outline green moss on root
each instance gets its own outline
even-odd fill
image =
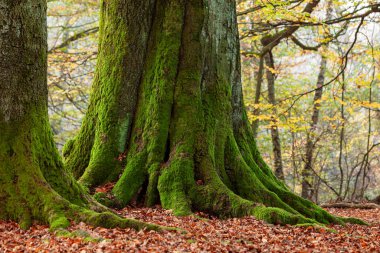
[[[157,5],[157,13],[159,13],[155,18],[152,37],[148,49],[147,62],[144,73],[144,77],[141,86],[134,126],[133,128],[127,160],[127,165],[123,173],[114,188],[113,192],[118,201],[124,204],[128,203],[139,191],[147,176],[151,167],[163,162],[166,148],[173,101],[173,85],[175,81],[177,71],[181,38],[183,11],[183,3],[175,1],[169,1],[166,6]],[[154,199],[156,196],[147,196],[146,199]],[[147,194],[155,194],[155,192],[150,190]],[[160,28],[160,33],[155,32]]]

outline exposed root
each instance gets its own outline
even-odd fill
[[[114,213],[110,210],[102,212],[96,212],[85,207],[82,207],[72,204],[61,198],[57,198],[55,202],[50,202],[49,206],[46,206],[44,211],[47,212],[48,221],[51,230],[64,229],[71,225],[69,220],[77,222],[83,222],[87,224],[95,227],[114,228],[132,228],[138,230],[144,229],[151,230],[159,231],[168,230],[179,230],[176,228],[172,228],[144,222],[133,219],[123,218]]]
[[[288,224],[292,225],[309,223],[307,224],[319,224],[318,222],[312,219],[307,218],[302,215],[298,214],[293,214],[286,211],[282,209],[273,207],[258,206],[253,209],[252,214],[258,219],[263,220],[269,223],[274,224],[283,225]]]
[[[73,207],[73,213],[76,221],[79,222],[81,221],[85,223],[96,227],[113,228],[132,228],[136,230],[140,230],[143,229],[159,231],[168,230],[178,230],[177,228],[173,228],[161,226],[140,221],[133,219],[123,218],[109,211],[100,213],[95,212],[88,209],[78,208]]]
[[[189,158],[181,158],[179,154],[176,154],[174,158],[170,162],[170,164],[161,171],[161,174],[158,180],[158,189],[160,196],[161,203],[163,207],[169,209],[173,209],[174,215],[187,215],[191,214],[192,210],[191,202],[188,194],[190,189],[194,187],[193,161]]]
[[[343,221],[345,223],[355,224],[362,225],[369,225],[368,223],[360,219],[352,217],[339,217],[339,219]]]
[[[230,141],[226,143],[225,158],[225,164],[229,181],[231,185],[230,188],[221,180],[207,153],[195,164],[192,155],[186,154],[180,146],[176,147],[166,164],[151,166],[150,173],[144,173],[127,166],[129,172],[122,175],[128,175],[129,181],[122,177],[118,183],[123,186],[125,191],[120,191],[118,195],[125,199],[125,193],[128,192],[128,201],[141,191],[145,192],[145,204],[150,196],[159,197],[164,208],[173,210],[175,215],[189,215],[195,210],[205,211],[223,217],[240,217],[250,215],[272,224],[316,224],[320,225],[332,223],[343,224],[347,222],[364,223],[359,220],[345,219],[335,217],[313,203],[294,194],[281,184],[277,184],[277,179],[270,174],[264,173],[252,159],[253,168],[248,165],[234,139],[230,137]],[[131,188],[129,183],[134,177],[141,185]],[[141,189],[142,183],[148,179],[147,188]],[[150,200],[150,203],[156,203],[156,200]],[[138,178],[134,173],[141,173]],[[139,164],[140,168],[146,166]],[[156,192],[155,185],[159,191]],[[198,171],[195,176],[194,171]]]

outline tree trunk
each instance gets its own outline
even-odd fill
[[[373,201],[375,203],[379,205],[380,205],[380,195],[376,197]]]
[[[33,221],[37,221],[50,224],[52,229],[63,228],[70,225],[68,217],[72,220],[83,221],[96,226],[114,227],[114,226],[139,228],[146,227],[160,230],[159,226],[151,225],[133,220],[122,219],[92,199],[64,168],[54,143],[51,129],[48,121],[47,100],[47,42],[46,19],[46,0],[27,0],[23,1],[5,0],[0,0],[0,136],[0,219],[9,219],[19,221],[22,228],[28,228]],[[91,210],[106,211],[99,214]]]
[[[315,138],[317,126],[319,120],[320,106],[320,101],[322,97],[323,91],[323,86],[325,78],[326,68],[326,58],[322,55],[319,72],[317,80],[317,87],[314,94],[313,105],[313,109],[310,126],[310,130],[307,134],[306,150],[305,157],[305,165],[302,171],[302,192],[301,196],[311,200],[313,195],[313,185],[312,181],[313,175],[313,156],[315,148],[316,142]]]
[[[280,179],[284,181],[284,175],[282,161],[281,143],[278,129],[276,120],[271,123],[271,131],[272,143],[274,158],[274,162],[275,176]],[[275,116],[277,114],[275,94],[275,76],[273,72],[275,68],[273,56],[271,51],[265,55],[265,61],[268,68],[271,68],[266,70],[267,81],[268,87],[268,99],[273,108],[272,112]]]
[[[235,216],[252,215],[272,223],[294,223],[317,222],[326,223],[343,222],[312,203],[293,194],[275,177],[258,152],[243,104],[240,71],[239,43],[234,0],[162,0],[137,2],[130,0],[102,1],[100,50],[95,81],[90,105],[80,133],[64,147],[65,163],[75,172],[80,181],[90,188],[110,180],[118,180],[112,191],[117,204],[124,205],[135,199],[142,201],[148,206],[161,203],[164,208],[171,209],[178,215],[187,215],[196,209],[223,216]]]
[[[256,79],[255,86],[255,90],[254,105],[255,107],[253,111],[253,116],[255,117],[259,116],[260,112],[260,108],[258,107],[260,102],[262,89],[262,83],[265,65],[264,67],[264,58],[265,56],[260,55],[259,59],[258,60],[258,69],[255,74]],[[253,135],[254,138],[257,138],[259,127],[259,119],[254,119],[252,123]]]

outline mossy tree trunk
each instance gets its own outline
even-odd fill
[[[263,160],[256,146],[243,104],[240,71],[239,43],[234,0],[147,0],[138,2],[130,0],[101,1],[100,48],[95,81],[88,111],[79,134],[64,147],[65,164],[72,170],[82,183],[91,188],[107,181],[117,181],[112,192],[117,204],[124,205],[137,199],[149,206],[160,203],[164,208],[171,209],[178,215],[189,215],[196,209],[223,216],[234,216],[253,215],[272,223],[291,224],[312,222],[329,223],[342,221],[312,203],[290,192],[283,183],[276,178]]]
[[[83,221],[96,226],[114,227],[116,226],[125,227],[161,229],[160,227],[132,220],[123,219],[108,211],[106,207],[99,204],[89,196],[64,167],[54,143],[52,132],[48,121],[47,100],[47,42],[46,19],[46,0],[26,0],[22,1],[6,0],[0,0],[0,176],[0,219],[9,219],[19,221],[22,228],[27,228],[35,221],[50,224],[52,229],[68,227],[70,220]]]

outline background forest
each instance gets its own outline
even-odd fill
[[[322,1],[313,12],[303,9],[302,1],[263,0],[259,1],[237,1],[242,60],[244,96],[249,118],[257,136],[258,145],[266,161],[293,191],[318,203],[334,200],[348,200],[361,201],[367,198],[372,199],[380,194],[380,25],[379,5],[371,1],[354,1],[332,0]],[[49,62],[48,74],[50,119],[58,147],[62,148],[65,141],[74,136],[79,128],[88,104],[89,92],[93,77],[97,55],[98,20],[99,6],[96,0],[72,0],[58,1],[50,0],[48,4]]]

